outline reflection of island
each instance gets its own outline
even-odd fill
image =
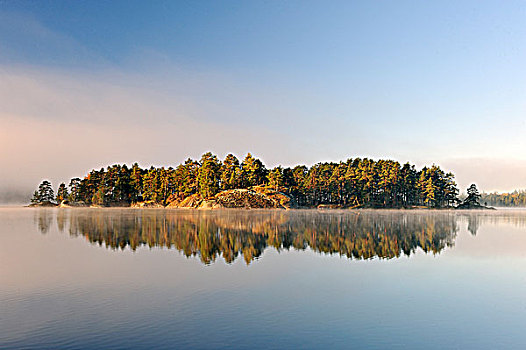
[[[353,259],[392,258],[412,254],[419,247],[425,252],[438,253],[446,247],[452,245],[457,231],[456,217],[452,215],[415,215],[411,213],[345,212],[332,213],[307,211],[215,211],[199,212],[147,210],[143,211],[127,210],[72,210],[57,216],[57,225],[60,230],[69,230],[70,235],[83,235],[90,241],[115,249],[129,247],[134,250],[141,246],[176,248],[188,257],[198,255],[205,264],[213,262],[219,255],[229,264],[241,254],[247,264],[261,255],[266,247],[271,246],[278,250],[294,248],[298,250],[311,249],[316,252],[342,255]]]
[[[49,230],[50,226],[52,222],[53,216],[52,212],[50,212],[46,210],[41,210],[37,212],[36,212],[34,217],[34,221],[37,226],[39,230],[42,234],[46,234]]]
[[[467,228],[470,233],[474,236],[476,236],[477,232],[480,227],[481,223],[481,217],[476,215],[466,215],[468,220],[468,226]]]

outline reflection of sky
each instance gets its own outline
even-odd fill
[[[523,348],[526,344],[523,329],[526,303],[522,295],[526,292],[522,272],[526,266],[524,229],[512,223],[525,221],[520,218],[505,224],[507,218],[483,217],[476,237],[467,232],[467,218],[459,216],[460,230],[453,248],[446,248],[440,255],[424,254],[420,249],[416,255],[396,259],[359,261],[305,251],[276,252],[273,248],[266,249],[262,257],[247,266],[241,258],[229,266],[220,259],[207,267],[196,258],[185,259],[175,250],[142,247],[135,252],[109,250],[57,231],[54,222],[48,233],[42,235],[35,226],[33,210],[8,211],[2,210],[0,214],[0,306],[0,345],[10,340],[23,340],[23,344],[76,345],[94,349],[101,346],[149,348],[155,343],[159,347],[235,347],[239,348],[330,347],[348,348],[350,344],[358,348]]]

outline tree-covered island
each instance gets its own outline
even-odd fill
[[[377,160],[357,158],[338,163],[332,162],[318,163],[310,167],[299,165],[292,168],[279,166],[268,170],[262,162],[249,153],[242,161],[230,153],[223,161],[208,151],[198,160],[189,159],[175,167],[152,167],[144,170],[136,163],[129,167],[125,165],[114,165],[91,171],[83,178],[72,178],[67,185],[61,182],[55,195],[50,182],[45,179],[33,195],[32,205],[109,206],[165,207],[182,208],[292,208],[407,208],[418,207],[439,208],[452,207],[459,202],[458,196],[459,192],[452,173],[447,173],[435,165],[418,170],[410,163],[402,164],[392,160]]]

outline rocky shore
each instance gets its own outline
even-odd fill
[[[212,198],[204,199],[198,194],[192,195],[181,200],[174,200],[167,205],[167,208],[184,208],[207,209],[234,208],[243,208],[248,209],[259,208],[274,209],[289,209],[296,206],[291,197],[279,192],[266,189],[234,189],[232,190],[226,190],[219,193]]]

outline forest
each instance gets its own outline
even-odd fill
[[[526,207],[526,190],[516,190],[509,193],[481,193],[481,202],[486,203],[488,205],[500,207]]]
[[[309,167],[302,165],[291,167],[278,166],[268,170],[261,160],[249,154],[241,161],[235,156],[229,153],[222,162],[215,154],[207,152],[198,160],[189,159],[175,167],[158,167],[142,168],[136,163],[131,166],[117,164],[96,170],[91,170],[84,178],[72,178],[68,184],[61,183],[55,193],[49,181],[44,180],[33,195],[32,203],[60,203],[65,201],[69,203],[90,206],[129,206],[135,203],[147,201],[165,206],[175,201],[180,201],[190,196],[206,199],[213,198],[223,191],[242,189],[264,188],[290,197],[295,207],[306,208],[324,205],[343,208],[350,207],[379,208],[403,208],[421,206],[436,208],[449,207],[458,202],[457,196],[459,192],[452,173],[447,173],[435,165],[418,170],[410,163],[401,164],[392,160],[374,160],[366,158],[351,158],[346,161],[337,162],[321,162]]]

